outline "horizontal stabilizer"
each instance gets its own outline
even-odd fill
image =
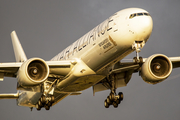
[[[19,93],[15,93],[17,94],[0,94],[0,99],[17,99],[19,97]]]

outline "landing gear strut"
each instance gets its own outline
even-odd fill
[[[143,41],[135,41],[132,46],[132,49],[136,51],[136,57],[134,57],[134,61],[137,63],[141,63],[139,64],[143,63],[143,61],[142,57],[139,57],[139,52],[141,51],[141,47],[142,49],[145,44],[145,42]]]
[[[116,87],[115,82],[116,84],[115,78],[115,74],[114,74],[110,76],[111,77],[107,79],[109,79],[109,86],[111,87],[111,91],[109,95],[108,97],[107,95],[107,98],[104,102],[104,104],[105,108],[109,108],[110,105],[113,105],[115,109],[116,108],[117,108],[119,104],[120,104],[123,99],[123,93],[121,92],[119,92],[117,96],[116,91]]]
[[[109,93],[109,97],[108,95],[107,98],[104,102],[105,107],[108,108],[109,108],[110,105],[113,105],[115,109],[116,108],[117,108],[119,104],[120,104],[123,99],[123,93],[121,92],[120,91],[117,95],[116,92],[116,74],[112,74],[107,77],[108,85],[108,86],[111,90],[110,95]],[[144,46],[145,45],[145,41],[141,40],[143,41],[134,41],[134,43],[132,45],[132,50],[136,51],[136,57],[134,57],[134,61],[135,63],[140,65],[140,67],[143,63],[143,58],[141,57],[139,57],[139,53]]]

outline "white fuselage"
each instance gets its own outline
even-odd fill
[[[112,63],[114,63],[120,60],[129,54],[133,51],[132,46],[132,44],[136,41],[140,41],[147,42],[148,39],[152,31],[153,24],[152,19],[148,12],[142,9],[136,8],[129,8],[120,11],[116,13],[112,16],[93,29],[75,42],[65,49],[52,59],[53,60],[57,61],[62,60],[74,59],[76,58],[80,59],[88,66],[94,71],[96,72],[100,70],[108,65]],[[145,13],[147,14],[142,14]]]
[[[61,52],[58,55],[51,59],[52,61],[71,60],[76,60],[81,61],[82,64],[77,65],[65,78],[65,79],[58,84],[57,87],[60,91],[80,91],[86,89],[91,86],[102,80],[106,76],[98,76],[106,67],[116,63],[125,57],[129,54],[135,50],[131,47],[136,43],[141,42],[146,43],[152,31],[153,26],[153,22],[151,17],[149,13],[143,9],[137,8],[130,8],[119,11],[86,34]],[[83,70],[83,66],[88,69],[83,75],[81,72]],[[82,70],[78,71],[79,70],[82,66]],[[85,75],[89,78],[84,77]],[[89,82],[89,84],[86,83]]]

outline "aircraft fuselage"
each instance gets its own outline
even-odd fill
[[[125,9],[118,12],[113,15],[79,39],[65,49],[52,59],[52,61],[67,60],[71,60],[78,59],[78,60],[83,62],[90,69],[97,74],[109,65],[115,64],[117,62],[125,57],[129,54],[135,50],[131,47],[137,42],[146,43],[152,31],[153,25],[152,19],[148,12],[142,9],[136,8],[128,8],[130,9]],[[62,81],[58,86],[59,86],[60,90],[64,89],[64,91],[71,91],[70,89],[65,89],[64,87],[76,81],[76,84],[81,83],[77,81],[82,81],[88,79],[85,77],[86,78],[74,77],[77,75],[69,77],[69,79],[72,81],[68,81],[68,78]],[[88,83],[85,82],[80,85],[76,85],[76,87],[72,91],[77,90],[78,91],[83,90],[91,86],[99,81],[106,76],[97,77],[97,75],[95,80],[95,77],[91,75],[88,80],[91,84],[90,84],[86,87],[81,87]]]

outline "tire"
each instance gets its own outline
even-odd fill
[[[139,56],[140,64],[143,64],[143,59],[144,58],[140,57]]]
[[[50,106],[46,105],[44,106],[46,110],[49,110],[50,108]]]
[[[44,95],[40,98],[42,99],[40,100],[42,104],[46,103],[46,97]]]
[[[124,96],[122,92],[120,92],[118,93],[119,97],[119,100],[122,101],[123,101]]]
[[[112,93],[111,92],[109,96],[110,100],[110,101],[114,101],[115,95]]]
[[[118,104],[122,103],[121,102],[121,100],[117,99],[116,102]]]
[[[53,103],[49,102],[48,101],[47,106],[51,107],[53,105],[51,104]]]
[[[108,105],[107,100],[105,100],[104,104],[105,108],[109,108],[109,103]]]
[[[114,109],[115,108],[119,107],[117,106],[119,105],[115,102],[113,102]]]
[[[40,111],[41,109],[41,108],[37,103],[36,106],[37,111]]]
[[[134,57],[133,60],[136,62],[134,63],[138,63],[137,57]]]
[[[53,95],[51,97],[51,103],[54,103],[55,99]]]
[[[107,104],[111,105],[112,103],[108,95],[107,100]]]
[[[43,105],[41,101],[39,99],[38,103],[39,107],[43,107]]]

